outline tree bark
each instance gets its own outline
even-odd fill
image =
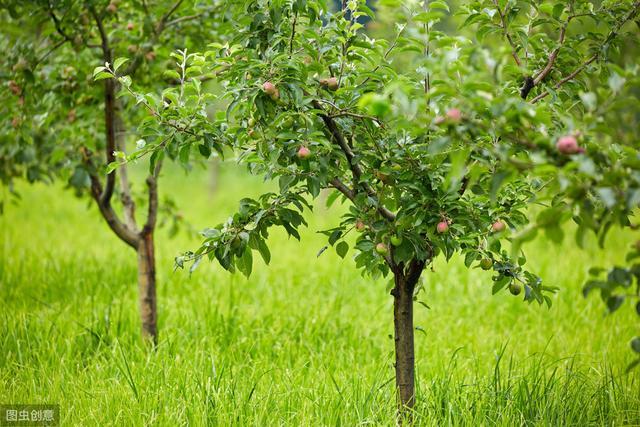
[[[154,346],[158,345],[157,314],[156,283],[154,244],[153,233],[149,232],[142,235],[137,249],[138,261],[139,308],[141,320],[143,338],[151,340]]]
[[[414,333],[413,318],[413,294],[414,286],[407,282],[405,275],[401,273],[394,276],[395,282],[395,287],[393,291],[394,301],[394,328],[395,350],[395,363],[396,383],[399,411],[401,417],[414,407],[415,401]]]
[[[413,308],[413,296],[415,288],[426,262],[414,260],[410,262],[405,270],[404,265],[397,266],[393,269],[395,286],[391,293],[394,298],[394,328],[396,385],[399,423],[412,420],[412,412],[415,405],[415,362],[414,339]]]

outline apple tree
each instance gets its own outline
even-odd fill
[[[154,235],[159,211],[171,214],[170,205],[158,201],[158,181],[164,156],[179,158],[179,153],[167,152],[158,155],[158,161],[145,177],[146,187],[134,190],[126,167],[113,168],[117,153],[126,151],[125,144],[135,142],[139,148],[145,145],[145,134],[137,129],[136,123],[154,118],[141,116],[134,104],[120,98],[122,86],[111,78],[95,83],[91,70],[105,63],[116,63],[122,76],[133,77],[146,90],[155,90],[168,85],[180,85],[187,71],[168,55],[176,49],[191,46],[203,47],[217,32],[214,16],[219,12],[215,4],[203,5],[181,0],[124,2],[116,0],[62,1],[3,1],[0,18],[3,28],[1,70],[3,76],[0,139],[0,180],[11,189],[15,179],[23,178],[31,182],[58,179],[65,181],[80,195],[89,195],[115,236],[137,252],[140,314],[143,335],[157,343],[157,322]],[[145,215],[137,215],[136,208],[146,210]],[[129,61],[115,59],[129,56]]]
[[[231,1],[227,9],[233,38],[228,43],[212,43],[207,51],[189,58],[196,66],[220,80],[228,107],[210,119],[203,113],[208,103],[195,80],[187,85],[188,101],[180,104],[159,96],[144,98],[144,108],[155,113],[157,120],[146,124],[149,134],[156,134],[155,142],[127,157],[189,149],[205,150],[213,143],[233,147],[251,172],[278,181],[278,191],[241,200],[239,211],[222,224],[203,231],[202,247],[177,257],[177,266],[192,262],[192,269],[204,259],[215,260],[225,269],[250,275],[255,253],[268,264],[271,256],[267,241],[270,227],[282,226],[290,236],[300,239],[298,228],[306,224],[304,216],[322,190],[330,192],[327,203],[344,203],[344,213],[332,229],[324,231],[330,245],[344,258],[350,251],[358,269],[372,277],[391,276],[394,324],[396,384],[400,413],[409,415],[415,401],[413,305],[422,272],[439,256],[449,259],[459,253],[467,267],[491,271],[487,278],[493,294],[521,296],[524,301],[551,305],[549,294],[556,290],[527,269],[522,244],[540,227],[557,236],[559,228],[541,220],[555,220],[555,206],[576,206],[581,199],[567,190],[557,169],[587,158],[575,135],[574,124],[589,120],[582,108],[566,108],[581,102],[583,86],[576,77],[590,66],[608,70],[609,56],[597,48],[623,38],[621,28],[635,16],[636,4],[589,6],[589,2],[546,3],[522,1],[466,2],[455,11],[444,1],[410,2],[380,1],[380,14],[396,23],[391,38],[370,38],[357,18],[374,15],[363,1],[345,1],[337,12],[330,12],[323,1]],[[569,27],[586,21],[588,14],[603,26],[585,36]],[[142,99],[141,93],[111,66],[99,71],[128,82],[132,98]],[[450,34],[441,21],[461,17],[462,29]],[[184,130],[182,138],[162,139],[174,131],[166,123],[179,123]],[[553,204],[532,222],[531,206],[547,206]],[[512,34],[511,24],[528,27]],[[558,42],[571,54],[556,52]],[[578,56],[584,51],[596,58]]]
[[[532,146],[528,164],[515,166],[507,173],[516,174],[524,167],[534,174],[553,166],[556,175],[546,185],[545,207],[528,226],[514,234],[512,247],[515,251],[542,231],[555,243],[563,242],[567,222],[574,222],[576,245],[584,247],[585,238],[590,234],[594,235],[601,247],[607,247],[606,238],[612,227],[621,228],[632,234],[639,226],[631,220],[640,203],[640,167],[637,131],[640,126],[640,71],[637,59],[640,52],[639,25],[640,1],[598,3],[583,1],[536,3],[479,1],[467,5],[465,23],[473,27],[479,39],[490,34],[499,35],[511,56],[511,90],[534,104],[545,103],[554,119],[566,129],[551,140],[551,145]],[[589,272],[591,279],[584,284],[583,292],[585,297],[597,290],[610,313],[616,312],[626,301],[630,301],[640,316],[640,245],[636,242],[631,247],[625,260],[609,269],[594,266]],[[638,355],[629,368],[640,364],[640,336],[631,340],[631,347]],[[542,38],[530,29],[543,26],[551,38]]]

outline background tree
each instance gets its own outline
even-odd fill
[[[114,233],[137,253],[140,313],[143,335],[158,343],[154,235],[159,209],[170,213],[171,204],[160,205],[158,198],[158,180],[162,166],[163,153],[145,178],[146,188],[134,193],[126,165],[116,170],[106,166],[116,161],[116,152],[126,152],[126,143],[135,141],[138,148],[145,145],[144,134],[130,125],[144,119],[133,106],[119,98],[120,85],[110,78],[98,84],[93,81],[91,70],[100,64],[111,63],[122,66],[119,72],[129,77],[134,75],[141,86],[150,90],[169,84],[178,84],[183,75],[179,74],[180,65],[169,59],[169,52],[187,46],[200,46],[215,34],[215,5],[201,5],[196,2],[178,0],[149,2],[143,1],[128,2],[95,0],[82,2],[33,0],[29,1],[4,1],[1,16],[4,35],[0,41],[3,51],[2,74],[7,83],[1,90],[4,101],[0,109],[3,118],[0,149],[0,179],[11,188],[14,178],[26,178],[29,182],[59,178],[66,181],[79,194],[90,194],[104,219]],[[136,215],[136,210],[146,205],[146,216]],[[115,58],[126,55],[132,58],[126,63]]]
[[[297,227],[305,224],[304,210],[323,188],[331,191],[328,204],[340,200],[348,205],[340,223],[325,233],[331,246],[343,257],[350,251],[350,233],[355,232],[355,264],[373,277],[393,275],[390,287],[394,302],[396,384],[401,412],[414,406],[413,302],[422,288],[420,274],[437,257],[461,253],[467,266],[493,271],[493,294],[506,288],[526,301],[551,304],[548,293],[555,290],[523,267],[526,261],[521,245],[541,227],[556,240],[561,233],[560,220],[577,212],[577,221],[588,219],[590,204],[607,216],[616,202],[606,199],[611,192],[594,191],[590,197],[568,191],[565,176],[589,158],[575,133],[580,122],[588,123],[594,112],[577,105],[594,99],[583,93],[585,70],[597,66],[600,72],[594,84],[607,80],[609,89],[620,91],[609,54],[620,41],[634,36],[623,29],[637,15],[638,3],[593,4],[589,2],[468,2],[457,10],[474,41],[460,33],[448,36],[435,25],[450,12],[445,1],[412,3],[384,2],[384,11],[397,22],[395,36],[389,40],[373,40],[364,33],[357,17],[373,13],[361,2],[348,2],[335,14],[328,13],[320,1],[273,2],[249,1],[230,6],[232,32],[237,36],[227,44],[214,44],[202,55],[191,55],[194,66],[218,74],[230,107],[211,121],[202,113],[207,103],[195,78],[184,87],[190,101],[185,105],[147,96],[144,105],[160,119],[147,128],[158,135],[154,144],[129,156],[132,160],[147,152],[187,150],[195,144],[206,154],[210,143],[233,145],[251,171],[279,181],[279,192],[242,200],[239,211],[223,224],[204,231],[205,241],[199,249],[177,258],[178,266],[194,260],[193,269],[203,258],[216,259],[226,270],[251,274],[254,250],[268,263],[271,255],[266,242],[270,226],[278,225],[298,239]],[[163,140],[169,118],[186,130],[187,138]],[[592,18],[599,26],[585,36],[578,25]],[[632,172],[638,147],[631,144],[626,151]],[[112,66],[96,72],[110,74],[130,85]],[[616,126],[604,123],[597,132],[613,135]],[[532,224],[528,218],[536,209],[541,212]],[[620,215],[628,215],[632,206],[625,205]],[[604,141],[592,140],[594,151]],[[608,159],[600,166],[608,175]],[[624,104],[636,114],[636,105]],[[129,94],[141,98],[133,88]]]

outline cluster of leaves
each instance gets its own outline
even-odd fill
[[[97,65],[105,62],[105,57],[131,56],[131,60],[121,72],[135,77],[139,87],[153,91],[177,83],[172,74],[162,74],[176,68],[168,56],[179,46],[203,46],[217,31],[217,20],[209,19],[219,12],[216,4],[204,5],[173,0],[157,1],[153,3],[93,0],[79,2],[67,0],[52,2],[45,0],[4,1],[0,16],[3,32],[0,45],[4,53],[0,61],[1,74],[6,84],[0,87],[0,95],[6,100],[0,107],[0,181],[10,186],[15,178],[25,178],[31,182],[59,177],[80,193],[87,191],[91,184],[90,175],[104,173],[102,165],[88,165],[86,154],[105,151],[104,86],[95,83],[90,71]],[[136,125],[144,117],[136,106],[117,101],[118,136],[132,143]]]
[[[274,2],[246,1],[229,8],[237,13],[229,22],[234,38],[227,44],[212,44],[210,51],[191,57],[193,71],[215,76],[221,82],[228,108],[210,120],[204,113],[210,100],[199,92],[196,74],[185,83],[191,96],[177,100],[130,92],[154,113],[147,130],[158,135],[157,142],[132,156],[171,150],[187,153],[195,146],[205,158],[217,146],[231,146],[252,171],[278,181],[284,202],[291,193],[317,197],[322,189],[331,189],[330,204],[339,199],[351,205],[340,224],[326,233],[341,257],[348,253],[347,233],[357,225],[361,232],[355,243],[357,265],[374,276],[387,274],[392,267],[462,252],[468,267],[488,259],[496,274],[494,292],[514,282],[524,283],[526,300],[544,302],[544,288],[537,277],[521,269],[525,261],[519,246],[503,247],[514,231],[526,230],[528,206],[539,201],[555,177],[555,170],[545,167],[549,158],[565,163],[568,159],[554,150],[555,139],[566,131],[566,124],[545,104],[534,105],[513,94],[510,72],[498,68],[490,52],[460,35],[450,36],[435,27],[449,8],[442,2],[432,2],[430,6],[395,8],[396,31],[390,40],[369,38],[357,19],[372,12],[362,3],[352,2],[343,10],[331,14],[318,2]],[[239,251],[237,235],[247,214],[216,228],[214,250],[210,239],[197,251],[179,259],[179,264],[211,252],[226,267],[241,257],[246,264],[246,250]],[[180,138],[161,139],[168,128],[182,131]],[[253,246],[258,251],[266,235],[260,231]],[[508,231],[494,231],[493,223],[507,223]],[[447,232],[439,232],[438,223],[447,222]],[[303,222],[295,221],[288,223],[293,230]],[[124,78],[111,70],[111,77]]]
[[[606,305],[608,312],[612,313],[619,309],[623,304],[625,300],[630,300],[635,303],[635,310],[638,316],[640,316],[640,264],[635,262],[628,267],[622,267],[618,266],[614,267],[608,271],[602,268],[592,268],[589,272],[592,278],[584,284],[583,293],[586,298],[593,290],[599,290],[601,299]],[[630,345],[632,350],[639,355],[628,367],[629,370],[640,364],[640,337],[636,337],[631,340]],[[631,262],[640,258],[640,251],[636,245],[627,257],[627,261]],[[601,275],[606,272],[606,276],[602,279]]]

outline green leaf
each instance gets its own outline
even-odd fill
[[[349,246],[345,241],[341,241],[336,247],[336,251],[338,255],[342,258],[344,258],[348,251],[349,247]]]
[[[123,64],[129,60],[128,58],[124,57],[120,57],[115,60],[113,64],[113,70],[114,72],[118,70]]]

